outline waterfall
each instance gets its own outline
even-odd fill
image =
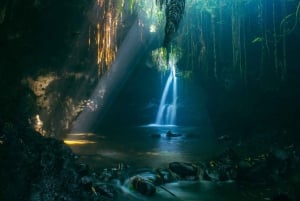
[[[177,100],[177,82],[175,66],[174,64],[170,64],[170,73],[166,82],[160,102],[159,108],[157,114],[155,124],[162,125],[175,125],[176,121]],[[171,86],[172,83],[172,87]]]

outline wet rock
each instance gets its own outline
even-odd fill
[[[237,168],[234,167],[229,165],[221,164],[217,164],[213,166],[211,166],[205,169],[203,178],[206,180],[215,181],[222,181],[235,180],[237,177]]]
[[[209,161],[205,166],[205,170],[204,172],[203,179],[213,181],[219,181],[236,180],[238,176],[238,165],[240,161],[239,157],[234,150],[230,149],[227,149],[224,151],[214,160]]]
[[[223,135],[217,138],[218,142],[221,142],[219,143],[224,142],[228,142],[232,140],[231,136],[227,135]]]
[[[219,172],[215,169],[206,169],[204,173],[203,179],[206,180],[215,181],[219,181],[220,179],[220,177]]]
[[[148,170],[142,170],[144,171],[139,171],[138,176],[144,179],[145,180],[150,182],[155,185],[159,185],[162,184],[162,180],[160,176],[156,171]]]
[[[264,153],[257,156],[252,157],[248,157],[245,159],[240,161],[238,167],[238,181],[249,184],[254,184],[256,185],[261,184],[265,185],[268,184],[272,184],[275,182],[280,182],[284,179],[289,178],[294,172],[298,171],[299,167],[299,158],[296,153],[293,149],[277,149],[269,153]]]
[[[108,170],[106,167],[101,173],[99,177],[101,181],[107,182],[114,178],[113,176],[113,172]]]
[[[281,193],[273,197],[271,201],[293,201],[293,199],[289,196],[286,194]]]
[[[134,189],[140,193],[147,196],[151,196],[155,195],[156,191],[156,187],[149,181],[146,180],[139,176],[135,176],[132,180],[131,183]]]
[[[198,167],[195,165],[191,163],[175,162],[173,162],[169,164],[169,169],[177,175],[182,179],[194,180],[198,179]]]
[[[276,177],[285,176],[290,172],[292,165],[292,164],[295,160],[294,155],[285,150],[278,149],[273,152],[271,152],[268,156],[266,160],[267,165],[273,179],[280,179]]]
[[[89,174],[89,166],[86,164],[82,163],[77,166],[77,171],[80,176],[84,176]]]
[[[93,179],[89,176],[83,176],[80,180],[81,184],[87,188],[90,188],[91,187],[93,183]]]
[[[289,177],[293,172],[293,171],[297,171],[298,163],[298,157],[293,150],[286,150],[278,149],[268,153],[261,154],[253,157],[247,157],[246,159],[242,160],[238,163],[238,176],[237,180],[243,183],[259,185],[271,184],[275,182],[279,182]]]
[[[114,187],[108,184],[100,183],[95,183],[93,186],[93,188],[96,194],[98,195],[98,194],[102,196],[104,196],[108,198],[113,199],[115,194],[116,194]]]
[[[170,137],[168,138],[175,137],[179,137],[183,135],[181,134],[173,133],[169,130],[166,134],[166,137]]]
[[[252,161],[246,161],[244,160],[239,163],[238,170],[237,180],[240,184],[241,183],[249,185],[264,185],[268,182],[270,173],[266,162],[265,160],[263,161],[259,161],[255,163],[252,163]]]
[[[159,180],[158,180],[160,184],[167,183],[174,181],[175,179],[172,174],[168,169],[164,169],[160,168],[156,170],[157,173],[159,177]]]
[[[128,176],[129,168],[130,166],[128,164],[120,163],[115,167],[111,168],[106,168],[101,172],[99,177],[101,181],[107,182],[110,181],[114,180],[118,180],[122,182],[130,176]]]
[[[240,161],[240,157],[238,155],[233,149],[229,148],[225,150],[217,157],[216,161],[218,161],[220,163],[228,165],[235,165]]]

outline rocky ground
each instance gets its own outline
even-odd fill
[[[245,192],[249,192],[253,198],[247,200],[257,200],[290,201],[299,199],[298,189],[300,185],[299,164],[299,155],[292,146],[257,155],[253,154],[246,157],[231,149],[227,149],[217,157],[207,161],[197,163],[179,162],[172,162],[166,167],[158,167],[154,169],[137,170],[122,162],[116,167],[99,170],[92,170],[85,164],[80,163],[77,156],[62,141],[41,136],[30,128],[16,126],[10,123],[3,123],[0,135],[0,160],[1,164],[0,173],[1,178],[0,185],[0,200],[7,201],[22,200],[41,201],[64,200],[68,201],[91,200],[98,200],[102,201],[117,200],[118,188],[126,183],[129,190],[146,197],[155,195],[157,188],[163,188],[164,184],[181,180],[190,181],[202,181],[217,182],[235,181]]]
[[[113,200],[113,193],[109,185],[101,184],[99,179],[92,175],[87,165],[81,164],[77,162],[77,156],[61,141],[55,139],[43,137],[38,133],[29,128],[16,128],[13,124],[5,123],[1,131],[0,158],[1,163],[0,174],[1,179],[0,184],[0,200],[6,201],[30,200],[34,201],[69,200]]]

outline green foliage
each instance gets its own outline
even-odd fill
[[[182,56],[182,49],[178,47],[172,47],[170,53],[169,51],[169,56],[167,56],[168,53],[166,48],[159,48],[155,50],[152,51],[152,60],[157,68],[157,70],[164,73],[170,69],[170,63],[174,64],[176,67],[176,65],[178,61]],[[177,69],[176,76],[181,77],[185,79],[190,79],[192,75],[192,71],[190,70],[181,70]],[[168,64],[167,58],[169,58],[169,62]]]
[[[250,42],[255,43],[263,42],[264,40],[264,38],[262,37],[257,37],[255,38]]]
[[[129,0],[127,5],[127,2],[125,3],[126,0],[117,0],[117,10],[118,14],[121,14],[124,10],[125,9],[129,9],[131,15],[132,14],[133,14],[135,10],[136,2],[137,4],[136,0]]]
[[[193,8],[194,7],[198,10],[207,12],[211,14],[214,13],[217,8],[218,4],[217,6],[217,1],[202,0],[202,1],[197,0],[193,0],[190,5],[192,5],[189,7]]]
[[[117,10],[118,14],[122,13],[123,12],[124,6],[123,0],[118,0],[117,3]]]
[[[167,56],[167,52],[166,48],[159,48],[157,49],[152,51],[152,59],[153,61],[156,65],[159,71],[163,71],[164,72],[168,70],[167,59],[166,60]]]
[[[197,67],[202,76],[209,78],[211,75],[216,79],[222,79],[224,67],[219,64],[226,63],[230,63],[232,71],[239,75],[241,80],[245,80],[245,84],[251,73],[262,73],[265,65],[274,63],[276,71],[278,71],[278,67],[276,63],[280,62],[285,63],[285,56],[279,55],[277,48],[283,47],[283,37],[294,31],[299,22],[300,2],[285,0],[273,2],[275,10],[269,11],[264,10],[272,6],[272,2],[266,2],[262,0],[188,0],[186,4],[185,16],[176,36],[176,40],[172,41],[173,48],[168,56],[167,49],[161,48],[152,51],[152,61],[156,65],[158,70],[162,72],[169,70],[167,59],[174,59],[173,63],[177,63],[178,59],[183,58],[180,63],[178,75],[189,79]],[[119,12],[123,12],[125,8],[131,14],[134,12],[138,14],[140,25],[146,28],[140,30],[151,30],[151,34],[156,36],[157,41],[160,41],[164,35],[165,17],[164,11],[166,0],[147,1],[141,0],[117,0]],[[258,48],[257,54],[261,59],[257,62],[248,59],[249,48],[253,44],[262,44],[252,48]],[[279,8],[286,4],[289,10],[284,11]],[[266,52],[274,54],[274,59],[267,57]],[[248,25],[251,25],[254,29],[249,30]],[[249,68],[253,65],[259,69]],[[291,5],[297,8],[291,9]],[[273,20],[275,19],[282,19],[281,21]],[[278,7],[279,12],[275,12]],[[125,2],[126,8],[123,7]],[[266,60],[273,60],[269,62]]]
[[[129,4],[131,15],[133,12],[135,4],[135,0],[130,0],[130,2]]]
[[[178,72],[177,71],[176,76],[180,77],[184,79],[191,79],[192,77],[193,72],[190,70],[186,70],[182,71]]]

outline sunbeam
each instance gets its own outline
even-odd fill
[[[139,58],[137,55],[141,50],[144,44],[140,40],[136,40],[139,36],[139,28],[137,20],[132,26],[122,44],[117,54],[116,58],[111,67],[101,78],[98,83],[90,99],[94,101],[98,105],[98,109],[96,112],[92,112],[85,110],[79,115],[75,122],[73,127],[72,132],[77,131],[82,131],[87,130],[93,127],[93,124],[99,124],[110,106],[112,104],[115,97],[122,87],[131,73],[136,63]]]

